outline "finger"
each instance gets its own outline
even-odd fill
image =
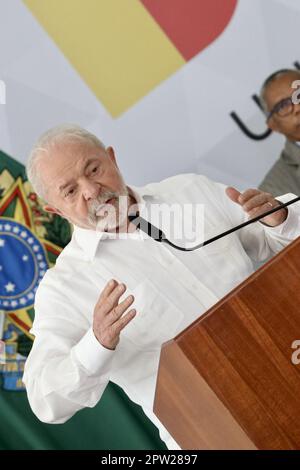
[[[99,304],[99,308],[102,314],[107,315],[118,303],[120,298],[124,293],[126,290],[126,286],[122,283],[121,283],[114,288],[110,294],[100,306]]]
[[[115,328],[116,335],[117,334],[119,334],[123,328],[127,326],[130,321],[135,317],[137,312],[136,311],[135,309],[132,309],[118,320],[119,321],[114,324],[113,328]]]
[[[251,188],[246,190],[242,193],[240,195],[238,199],[238,202],[242,205],[246,203],[249,199],[256,195],[260,194],[262,192],[256,189]]]
[[[134,301],[134,295],[130,295],[119,304],[113,308],[107,316],[107,326],[109,326],[116,322],[132,304]]]
[[[253,218],[263,214],[268,211],[272,209],[272,208],[269,203],[265,203],[259,207],[254,209],[249,212],[248,211],[248,215],[251,217],[249,218]],[[275,207],[274,205],[273,207]]]
[[[252,197],[247,202],[242,205],[243,211],[244,209],[247,213],[248,212],[254,209],[258,208],[269,201],[269,196],[266,194],[268,193],[261,193],[257,195]]]
[[[113,290],[118,284],[116,280],[112,279],[105,285],[105,286],[100,295],[97,303],[99,303],[103,301],[104,299],[108,297]]]
[[[233,202],[238,203],[238,199],[241,193],[236,189],[232,187],[227,187],[225,190],[225,191],[227,195]]]

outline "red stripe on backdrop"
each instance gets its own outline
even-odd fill
[[[148,11],[154,18],[186,60],[189,60],[213,42],[224,30],[227,26],[233,14],[238,0],[140,0]]]

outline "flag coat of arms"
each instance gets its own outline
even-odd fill
[[[30,333],[34,312],[34,296],[40,282],[47,269],[53,266],[58,255],[70,239],[71,231],[68,222],[54,215],[46,213],[43,209],[42,202],[33,191],[31,186],[26,178],[24,166],[14,160],[4,153],[0,151],[0,313],[0,339],[5,346],[2,356],[5,354],[5,362],[2,358],[0,371],[2,386],[4,390],[24,391],[22,379],[24,364],[32,345],[34,339]]]

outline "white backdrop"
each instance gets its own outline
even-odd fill
[[[291,67],[296,60],[300,59],[299,48],[300,0],[240,0],[229,24],[219,38],[127,111],[117,118],[112,118],[40,25],[21,0],[0,0],[0,79],[6,83],[6,104],[0,104],[0,148],[24,163],[31,146],[40,133],[52,126],[64,122],[75,122],[95,133],[108,145],[114,146],[120,167],[128,184],[140,185],[182,172],[194,172],[203,173],[215,179],[242,189],[257,185],[278,155],[283,144],[282,137],[274,135],[262,141],[251,140],[242,133],[230,116],[233,109],[253,132],[262,133],[265,129],[264,117],[251,98],[252,93],[258,92],[261,82],[272,71],[279,68]]]

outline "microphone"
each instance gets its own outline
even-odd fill
[[[129,221],[133,223],[136,227],[138,229],[142,231],[152,238],[156,241],[161,242],[165,239],[166,241],[166,237],[162,230],[156,227],[152,224],[143,218],[138,213],[134,215],[128,215],[128,217]]]
[[[155,226],[139,215],[139,212],[133,215],[128,215],[129,221],[135,225],[137,229],[142,231],[152,238],[158,242],[164,242],[176,249],[182,251],[193,251],[207,245],[248,225],[258,221],[266,216],[271,214],[288,206],[295,203],[300,200],[300,197],[297,197],[285,203],[281,203],[279,200],[280,205],[267,211],[264,213],[240,224],[207,240],[193,247],[189,248],[179,246],[174,244],[169,240],[166,237],[163,231]]]

